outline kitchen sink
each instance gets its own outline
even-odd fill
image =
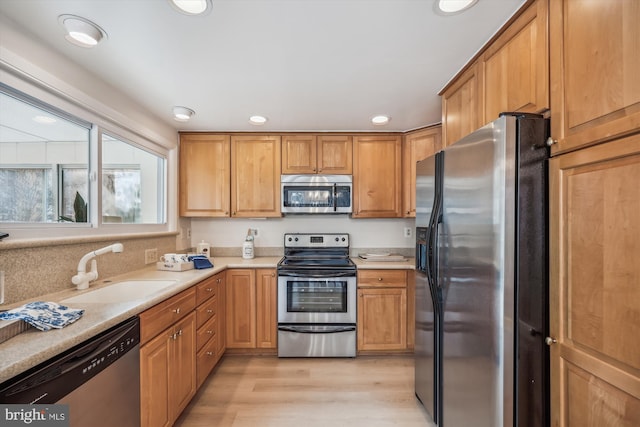
[[[146,298],[175,284],[176,280],[129,280],[120,282],[101,288],[93,290],[62,300],[61,303],[117,303]]]

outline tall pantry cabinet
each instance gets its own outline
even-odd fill
[[[640,106],[640,2],[627,0],[613,1],[564,0],[550,2],[551,134],[554,141],[550,166],[551,187],[550,202],[551,237],[550,330],[548,342],[551,346],[551,425],[555,427],[610,426],[640,426],[640,262]]]

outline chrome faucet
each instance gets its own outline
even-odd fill
[[[97,264],[95,257],[109,252],[119,253],[123,252],[123,245],[120,243],[116,243],[106,247],[90,252],[83,256],[79,262],[77,271],[79,272],[72,277],[72,283],[76,286],[78,290],[87,289],[90,282],[98,279]],[[86,271],[86,264],[90,259],[92,260],[90,273]]]

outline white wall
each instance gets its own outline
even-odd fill
[[[280,218],[258,219],[200,219],[192,218],[191,223],[191,246],[194,247],[203,239],[214,247],[240,247],[249,228],[259,228],[259,234],[254,243],[256,247],[283,247],[283,233],[308,232],[327,232],[350,233],[351,248],[413,248],[415,243],[414,235],[415,219],[353,219],[345,215],[299,215]],[[412,237],[404,237],[404,227],[411,227]]]

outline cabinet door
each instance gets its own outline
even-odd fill
[[[318,173],[327,174],[352,174],[352,137],[347,135],[319,135],[317,138],[317,167]]]
[[[551,425],[559,427],[597,426],[601,427],[640,426],[640,233],[640,134],[630,137],[601,144],[553,158],[550,163],[551,191],[551,229],[550,334],[557,342],[551,345]],[[591,2],[596,8],[601,2]]]
[[[256,348],[256,298],[255,275],[254,270],[250,269],[232,269],[226,271],[226,344],[227,348]]]
[[[276,348],[277,340],[277,304],[276,300],[277,290],[277,279],[276,270],[272,269],[258,269],[256,272],[256,285],[257,291],[256,304],[257,320],[256,331],[257,335],[256,344],[257,348]]]
[[[169,392],[170,388],[169,377],[169,353],[171,336],[170,329],[163,332],[141,347],[140,352],[140,376],[141,398],[141,427],[169,426],[172,424],[169,402]]]
[[[472,132],[481,126],[481,120],[484,115],[481,108],[483,104],[481,97],[482,93],[480,92],[481,70],[477,63],[475,63],[454,81],[455,82],[442,93],[442,126],[443,148],[452,144],[461,138]]]
[[[640,20],[640,2],[631,0],[605,1],[550,1],[551,133],[557,143],[552,148],[552,153],[556,154],[617,137],[637,131],[640,126]]]
[[[196,377],[196,350],[197,346],[196,337],[196,312],[192,312],[182,320],[174,325],[173,329],[174,335],[170,341],[170,363],[169,367],[170,379],[170,405],[173,411],[172,416],[172,421],[175,421],[194,396],[197,388]]]
[[[192,217],[228,217],[230,212],[230,139],[228,135],[184,134],[180,135],[179,184],[180,215]]]
[[[543,112],[549,108],[549,82],[547,20],[547,0],[538,0],[532,4],[513,22],[505,30],[487,49],[481,57],[480,62],[484,69],[483,89],[485,105],[483,123],[487,123],[497,119],[500,113],[508,111],[531,112]]]
[[[313,174],[317,172],[317,161],[316,136],[311,134],[305,134],[303,135],[284,135],[282,138],[282,174]]]
[[[359,297],[357,334],[358,350],[405,350],[407,346],[407,313],[406,309],[407,299],[406,288],[362,288],[358,290]]]
[[[382,135],[378,136],[354,136],[354,168],[353,203],[354,207],[353,218],[393,218],[402,216],[401,195],[401,160],[402,150],[401,137],[397,135]]]
[[[232,136],[231,153],[232,164],[231,209],[233,217],[281,217],[280,206],[281,145],[280,136],[243,135],[241,136]]]
[[[404,217],[415,217],[416,201],[415,203],[416,169],[416,162],[425,159],[440,150],[441,146],[441,126],[436,126],[426,129],[409,133],[405,135],[403,150],[403,165],[402,169],[403,177],[402,183],[403,193],[403,211]]]

